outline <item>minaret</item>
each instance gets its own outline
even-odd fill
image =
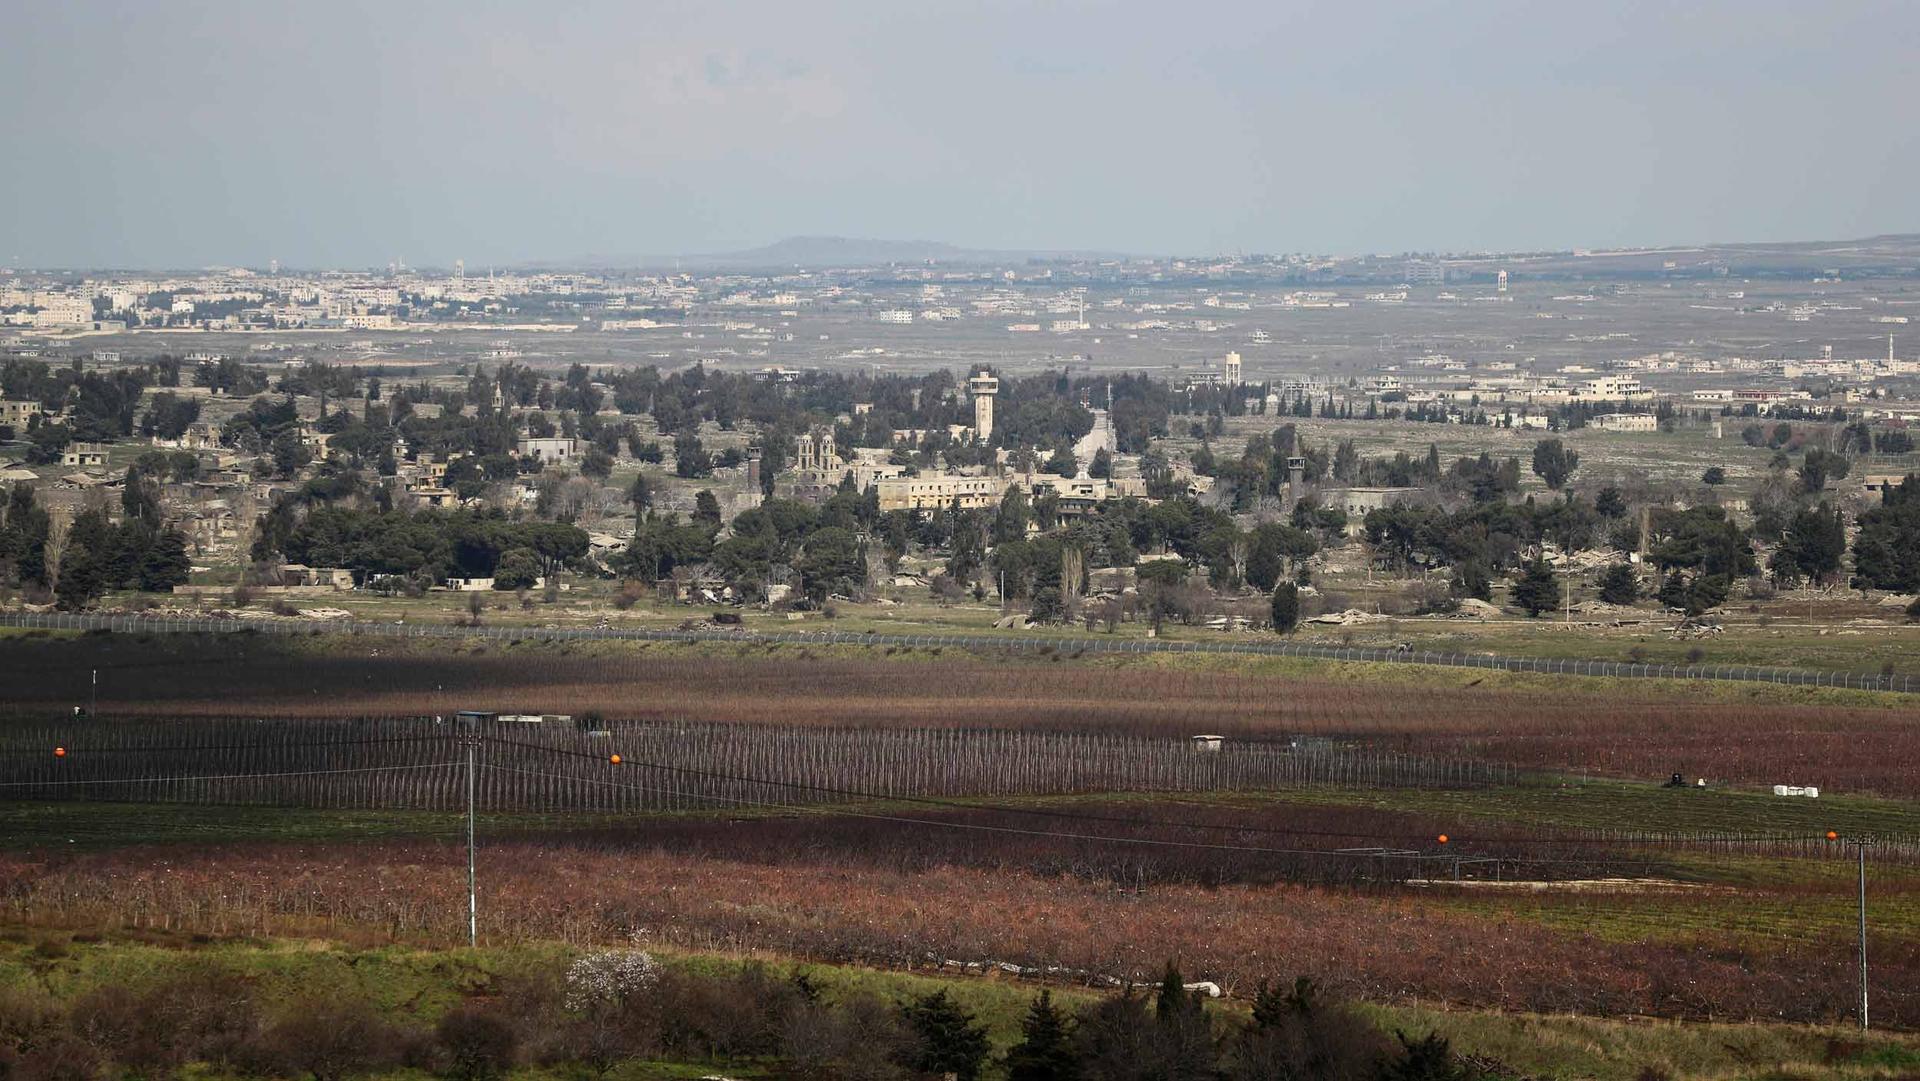
[[[976,435],[982,444],[990,442],[993,426],[993,405],[998,386],[997,378],[986,372],[981,372],[968,379],[968,388],[973,398]]]

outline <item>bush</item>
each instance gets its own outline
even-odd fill
[[[612,600],[613,606],[620,611],[626,611],[634,607],[645,594],[646,588],[644,584],[637,581],[629,580],[622,583],[621,589]]]
[[[666,1049],[685,1055],[725,1059],[774,1055],[779,1051],[783,1023],[789,1013],[807,1001],[798,976],[791,980],[776,978],[762,966],[754,963],[733,976],[696,976],[673,972],[663,978],[659,993],[661,1038]]]
[[[443,1075],[456,1081],[489,1081],[505,1074],[513,1066],[518,1050],[519,1040],[513,1026],[500,1015],[469,1005],[444,1016],[435,1030],[436,1040],[448,1057]]]
[[[398,1064],[403,1043],[391,1027],[363,1000],[318,995],[295,1003],[263,1033],[262,1042],[267,1062],[292,1075],[310,1075],[316,1081],[332,1081]]]
[[[776,1076],[794,1081],[892,1081],[905,1075],[898,1062],[904,1042],[893,1011],[869,996],[857,996],[843,1001],[837,1008],[810,1001],[791,1009],[782,1024],[779,1056],[782,1062]]]
[[[1430,582],[1421,582],[1415,586],[1411,596],[1414,613],[1420,615],[1450,614],[1458,611],[1461,605],[1461,599],[1453,589]]]

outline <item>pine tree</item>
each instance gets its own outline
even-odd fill
[[[1552,609],[1556,605],[1560,590],[1550,565],[1543,560],[1537,559],[1528,564],[1519,580],[1512,587],[1512,596],[1514,603],[1526,610],[1531,617],[1538,617],[1541,612]]]
[[[1281,634],[1291,634],[1297,626],[1299,618],[1299,588],[1291,582],[1283,582],[1275,588],[1272,598],[1272,618],[1275,631]]]
[[[990,1051],[985,1027],[977,1024],[970,1012],[951,1000],[944,989],[901,1007],[902,1018],[916,1038],[916,1045],[909,1053],[909,1066],[916,1071],[935,1074],[951,1074],[963,1081],[975,1081]]]
[[[1073,1081],[1080,1076],[1079,1058],[1073,1046],[1067,1018],[1052,1004],[1049,992],[1043,991],[1032,1003],[1022,1025],[1023,1040],[1008,1051],[1005,1063],[1007,1081]]]
[[[1639,586],[1636,573],[1631,565],[1626,563],[1618,563],[1610,566],[1601,578],[1599,596],[1604,603],[1616,605],[1633,605],[1639,598]]]

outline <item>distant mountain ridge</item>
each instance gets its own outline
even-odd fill
[[[1125,258],[1113,252],[967,249],[946,242],[824,236],[794,236],[757,248],[742,251],[647,257],[638,262],[643,267],[675,267],[686,269],[739,268],[743,269],[864,267],[903,264],[996,265],[1034,260],[1089,260]]]

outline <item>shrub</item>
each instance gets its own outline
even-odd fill
[[[1382,1081],[1465,1081],[1474,1075],[1458,1062],[1452,1054],[1448,1040],[1434,1032],[1418,1040],[1411,1039],[1402,1033],[1395,1033],[1402,1046],[1400,1055],[1387,1061],[1381,1068],[1378,1075]]]
[[[266,1062],[295,1075],[306,1074],[318,1081],[331,1081],[393,1065],[399,1061],[402,1044],[390,1026],[363,1000],[318,995],[295,1003],[261,1036]]]
[[[480,1008],[469,1006],[454,1011],[443,1017],[435,1030],[436,1040],[448,1056],[444,1075],[454,1081],[489,1081],[505,1074],[514,1063],[519,1047],[518,1035],[508,1021],[496,1014]]]
[[[798,1081],[892,1081],[905,1073],[897,1064],[904,1043],[894,1012],[869,996],[855,996],[836,1008],[809,1001],[790,1010],[782,1026],[780,1044],[781,1067],[777,1076]]]

